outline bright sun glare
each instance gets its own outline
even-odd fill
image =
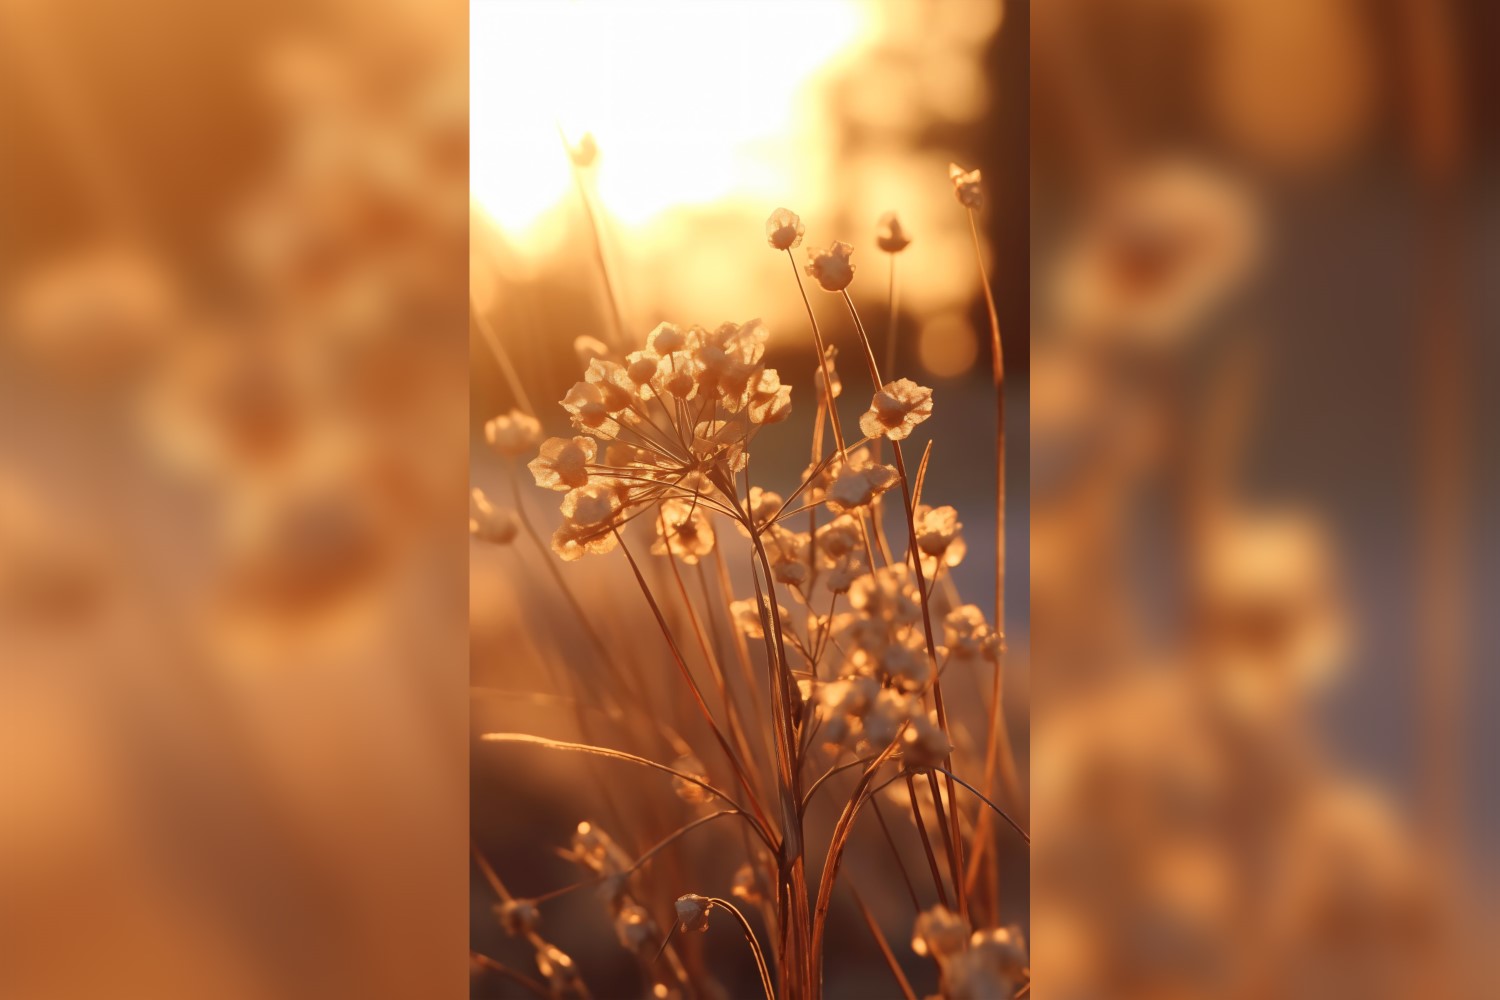
[[[742,197],[775,201],[808,149],[819,116],[806,97],[819,72],[860,41],[865,13],[855,0],[622,3],[579,0],[476,0],[471,9],[471,186],[474,199],[499,228],[515,239],[527,238],[570,193],[570,172],[558,130],[573,140],[592,132],[600,149],[599,196],[610,215],[627,226],[641,226],[668,208]]]

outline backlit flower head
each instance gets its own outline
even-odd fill
[[[697,894],[689,893],[677,898],[675,905],[677,919],[684,929],[690,931],[706,931],[708,926],[708,918],[714,904],[709,898]]]
[[[630,353],[623,368],[624,374],[636,395],[643,399],[650,399],[654,393],[654,386],[660,375],[664,364],[663,359],[653,350],[647,349]]]
[[[804,233],[804,225],[796,214],[785,208],[777,208],[766,220],[766,234],[769,245],[774,249],[780,251],[786,251],[801,245]]]
[[[862,717],[862,734],[872,747],[883,749],[901,734],[903,726],[907,725],[916,709],[916,703],[912,696],[886,688],[879,691]]]
[[[699,804],[710,801],[713,795],[702,785],[691,782],[674,775],[671,782],[674,791],[680,799],[690,803]],[[706,768],[696,755],[687,754],[676,758],[672,769],[707,783],[709,777]]]
[[[554,538],[554,549],[567,560],[615,547],[614,528],[650,507],[660,506],[658,530],[657,549],[691,562],[712,551],[714,535],[708,515],[714,511],[734,518],[740,501],[733,480],[747,467],[749,443],[763,426],[786,419],[791,409],[791,389],[763,362],[770,331],[756,318],[743,323],[725,322],[712,330],[661,323],[646,336],[643,348],[622,355],[585,352],[585,377],[570,388],[561,402],[581,436],[547,441],[530,467],[540,486],[560,491],[576,491],[597,485],[599,489],[564,502],[565,523]],[[781,583],[800,584],[808,572],[779,557],[772,572]],[[614,506],[608,518],[589,519],[584,513],[603,503],[607,493]]]
[[[470,534],[479,540],[498,545],[508,545],[515,539],[519,530],[519,522],[515,513],[507,508],[496,508],[488,499],[481,489],[475,488],[470,492],[473,511],[469,521]]]
[[[554,994],[559,995],[570,995],[575,994],[581,983],[581,977],[576,965],[569,955],[556,946],[549,943],[537,949],[535,959],[538,969],[547,980]]]
[[[537,906],[529,900],[508,899],[495,906],[495,911],[503,929],[512,936],[521,937],[535,929],[539,922],[540,916]]]
[[[954,187],[955,195],[961,204],[972,210],[980,210],[983,206],[983,192],[981,184],[981,172],[977,168],[971,171],[965,171],[955,163],[950,163],[949,175]]]
[[[932,390],[904,378],[887,384],[874,394],[870,408],[860,419],[861,432],[871,438],[884,436],[894,440],[906,439],[917,424],[926,420],[933,413]]]
[[[604,342],[594,337],[585,335],[575,338],[573,347],[580,364],[586,366],[596,358],[606,358],[610,356],[610,349]]]
[[[806,273],[815,279],[824,290],[831,292],[838,292],[844,290],[851,283],[855,268],[850,260],[853,250],[852,246],[843,242],[835,241],[828,250],[815,250],[810,253]]]
[[[542,444],[538,457],[528,464],[537,485],[543,488],[564,492],[586,485],[589,481],[588,465],[594,461],[597,451],[597,444],[592,438],[578,436],[571,438],[551,438]]]
[[[918,548],[924,556],[924,568],[931,574],[940,566],[952,567],[958,565],[966,553],[966,545],[962,537],[962,524],[958,519],[957,512],[952,506],[932,507],[920,503],[915,510],[913,519]]]
[[[887,465],[875,464],[862,469],[845,466],[840,468],[827,489],[826,502],[830,510],[836,513],[842,513],[869,505],[879,496],[896,484],[899,478],[895,469]]]
[[[609,438],[618,433],[620,425],[614,418],[610,405],[613,401],[595,382],[583,381],[574,384],[569,390],[561,404],[570,413],[575,427],[599,438]]]
[[[530,452],[536,447],[541,435],[541,424],[536,418],[517,409],[512,409],[509,413],[493,418],[486,423],[484,431],[487,443],[497,453],[506,457],[515,457]]]
[[[906,248],[911,242],[909,235],[905,232],[899,220],[894,212],[887,212],[880,217],[877,226],[877,243],[880,249],[888,253],[898,253]]]
[[[819,553],[826,563],[831,565],[855,553],[861,544],[863,537],[859,522],[851,515],[842,515],[817,529],[816,540]]]
[[[607,482],[594,482],[570,491],[564,498],[561,508],[565,520],[553,535],[553,551],[566,561],[573,561],[587,554],[600,554],[611,551],[617,546],[615,515],[621,507],[619,495]]]
[[[952,744],[932,715],[919,712],[913,714],[907,728],[902,735],[902,757],[910,768],[930,768],[942,765],[952,751]]]
[[[598,154],[598,146],[591,133],[585,132],[576,144],[568,144],[567,147],[569,156],[574,165],[580,168],[587,168],[595,162]]]
[[[707,511],[700,505],[688,499],[673,498],[662,502],[656,521],[657,537],[650,550],[657,555],[671,554],[691,566],[711,552],[715,542],[715,535]]]
[[[585,373],[585,381],[597,387],[600,391],[603,404],[609,414],[618,415],[630,407],[639,392],[639,385],[631,379],[625,367],[614,361],[596,358],[590,362]]]
[[[731,894],[737,898],[756,906],[765,900],[767,887],[757,868],[747,862],[737,869],[732,880]]]
[[[913,625],[921,620],[921,605],[914,578],[907,563],[897,563],[880,569],[857,580],[849,593],[850,605],[865,617],[897,626]]]
[[[749,382],[747,402],[748,412],[751,421],[756,424],[774,424],[786,419],[791,411],[791,387],[781,383],[776,369],[763,369]]]
[[[648,911],[638,903],[625,902],[615,916],[615,932],[622,947],[631,952],[647,954],[645,950],[657,936],[657,929]]]
[[[914,692],[923,689],[932,676],[931,662],[928,658],[923,637],[915,630],[909,630],[902,640],[888,644],[879,656],[879,671],[896,688],[903,691]]]
[[[963,917],[950,911],[941,904],[919,914],[914,926],[912,948],[918,955],[931,956],[940,960],[963,951],[970,935],[969,924]]]
[[[662,322],[649,333],[646,338],[646,350],[655,355],[662,357],[682,349],[686,343],[686,339],[682,331],[673,323]]]
[[[998,637],[987,623],[983,611],[974,604],[960,606],[947,614],[943,621],[944,639],[953,658],[960,661],[993,660],[998,650]]]

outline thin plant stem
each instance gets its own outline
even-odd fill
[[[839,455],[847,461],[847,452],[832,388],[831,375],[827,359],[826,347],[794,256],[789,248],[787,254],[800,293],[810,320],[823,377],[824,392]]]
[[[604,250],[602,230],[584,176],[584,170],[573,162],[570,154],[571,173],[588,223],[595,260],[602,280],[611,318],[613,338],[617,346],[623,351],[627,344],[622,313]],[[559,128],[559,137],[567,147],[566,141]]]
[[[940,902],[947,908],[950,904],[949,899],[918,799],[914,779],[911,773],[906,773],[905,780],[913,819],[919,834],[935,888]]]
[[[500,337],[480,310],[475,307],[471,301],[470,313],[499,368],[519,407],[529,415],[536,416],[537,412],[531,402],[525,390],[524,385]]]
[[[892,440],[892,447],[902,491],[904,509],[908,530],[908,551],[912,556],[917,581],[927,652],[934,671],[932,689],[938,724],[945,735],[950,732],[940,682],[936,679],[937,663],[936,647],[924,572],[917,543],[911,481],[905,465],[900,442]],[[951,816],[949,852],[959,912],[967,918],[967,895],[964,880],[963,849],[959,827],[956,801],[950,779],[948,791]],[[873,385],[877,393],[881,387],[881,377],[870,340],[852,299],[846,288],[842,294],[865,351]],[[951,752],[944,758],[951,768]],[[940,810],[942,803],[935,803]]]
[[[657,602],[628,547],[617,531],[615,533],[639,586],[649,605],[672,654],[674,660],[708,726],[726,757],[737,780],[749,798],[750,805],[760,822],[769,829],[769,824],[742,764],[715,721],[698,685],[686,663],[660,607]]]
[[[907,869],[903,858],[892,833],[884,817],[878,799],[870,801],[878,823],[891,850],[915,911],[920,912],[922,908],[911,876]]]
[[[1022,827],[1008,814],[974,786],[943,768],[939,767],[935,770],[941,770],[959,784],[975,795],[997,815],[1003,819],[1029,844],[1030,840],[1029,833]]]
[[[617,876],[629,876],[646,864],[658,853],[689,832],[715,819],[725,816],[742,814],[736,809],[725,809],[702,816],[678,828],[663,838],[642,854],[627,868],[617,873],[603,874],[529,898],[530,903],[539,904],[563,897],[579,889],[598,884]]]
[[[722,907],[734,915],[740,925],[753,954],[761,980],[766,1000],[775,1000],[775,991],[764,954],[747,919],[730,901],[716,897],[708,897],[711,904]]]
[[[896,277],[896,253],[890,253],[889,259],[888,314],[888,331],[886,341],[885,369],[887,373],[895,371],[898,318],[898,287]]]
[[[744,761],[753,761],[752,754],[745,737],[743,724],[739,717],[736,702],[731,698],[721,664],[711,648],[709,640],[687,590],[675,557],[669,550],[666,558],[693,631],[699,645],[700,651],[712,674],[724,706],[727,727]],[[663,507],[658,507],[658,522],[665,536],[668,530]]]
[[[917,1000],[916,995],[895,957],[890,946],[856,887],[851,885],[850,889],[862,916],[876,941],[878,948],[901,989],[904,1000]]]
[[[557,740],[521,733],[484,733],[481,739],[486,742],[508,743],[535,746],[543,749],[584,753],[632,763],[668,774],[701,788],[727,803],[735,812],[745,816],[763,843],[774,850],[774,839],[769,828],[757,817],[746,812],[733,797],[700,778],[677,769],[630,753],[609,748]]]
[[[522,987],[530,993],[545,1000],[550,1000],[552,994],[539,982],[479,952],[470,950],[471,961],[482,968],[500,975]]]
[[[977,212],[971,208],[967,211],[978,274],[985,299],[991,334],[992,378],[996,399],[996,465],[994,621],[998,644],[991,685],[983,785],[989,795],[994,795],[997,773],[1004,786],[1007,800],[1024,814],[1025,804],[1005,718],[1004,697],[1004,675],[1007,646],[1005,614],[1006,508],[1006,481],[1005,392],[1003,343],[996,304],[985,266],[978,229]],[[968,881],[977,881],[986,852],[992,848],[990,841],[991,818],[987,813],[981,815],[975,834],[975,857],[966,875]],[[998,888],[992,881],[992,892],[998,893]]]
[[[812,925],[812,954],[817,970],[810,982],[810,994],[814,997],[821,995],[823,942],[828,912],[831,905],[832,890],[854,821],[862,805],[886,786],[902,776],[897,774],[877,785],[871,786],[876,771],[894,754],[907,727],[903,725],[893,740],[862,774],[832,833],[817,893]]]

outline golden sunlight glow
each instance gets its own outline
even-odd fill
[[[627,226],[641,226],[670,208],[741,198],[774,203],[785,189],[787,176],[816,167],[819,103],[808,99],[821,71],[852,52],[868,33],[867,10],[852,0],[822,0],[812,3],[734,0],[715,2],[601,2],[594,0],[475,0],[471,10],[471,187],[477,203],[505,234],[522,241],[538,235],[552,211],[570,198],[572,179],[558,130],[573,141],[590,132],[600,147],[599,196],[610,216]]]

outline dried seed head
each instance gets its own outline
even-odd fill
[[[700,895],[689,893],[678,898],[675,905],[678,920],[686,931],[706,931],[708,926],[708,918],[713,906],[712,900]]]
[[[536,448],[541,436],[541,424],[536,418],[517,409],[512,409],[508,414],[495,417],[486,423],[484,430],[486,441],[495,452],[505,457],[516,457],[531,451]]]
[[[877,243],[883,251],[893,254],[898,253],[906,248],[911,242],[909,235],[905,232],[899,220],[894,212],[886,212],[880,219],[877,225]]]
[[[502,902],[494,908],[502,927],[511,936],[520,937],[536,929],[539,922],[539,912],[535,904],[530,901],[513,899]]]
[[[919,955],[934,957],[940,961],[963,950],[971,931],[966,920],[940,904],[918,915],[915,924],[911,948]]]
[[[879,659],[880,673],[897,689],[909,692],[921,690],[932,676],[931,663],[927,656],[925,645],[921,637],[914,632],[909,632],[904,638],[888,645],[881,653]]]
[[[870,408],[860,419],[860,429],[868,438],[887,437],[893,440],[905,440],[916,426],[930,417],[933,409],[932,390],[903,377],[887,384],[874,394]]]
[[[507,508],[496,508],[479,488],[474,488],[471,492],[472,507],[474,512],[469,521],[469,530],[474,537],[482,541],[498,545],[508,545],[515,539],[519,530],[519,522],[515,513]]]
[[[999,638],[986,621],[983,611],[975,605],[964,605],[950,612],[943,620],[945,641],[955,659],[961,661],[992,660],[996,657],[999,646]]]
[[[578,436],[571,438],[549,438],[540,448],[538,457],[527,465],[537,485],[543,488],[564,492],[587,485],[590,479],[587,466],[595,460],[598,445],[592,438]]]
[[[608,346],[603,341],[587,335],[577,337],[572,345],[580,365],[586,366],[596,359],[608,358],[611,352]]]
[[[852,281],[855,268],[850,259],[853,249],[851,245],[843,242],[835,241],[828,250],[814,250],[809,255],[809,262],[806,266],[806,273],[815,279],[824,290],[831,292],[843,291]]]
[[[766,224],[766,234],[769,245],[774,249],[780,251],[786,251],[801,245],[804,233],[804,225],[796,214],[785,208],[777,208],[768,218]]]
[[[955,163],[950,163],[949,172],[950,179],[954,185],[955,195],[961,204],[972,210],[980,210],[983,206],[983,192],[981,184],[981,172],[977,168],[971,171],[965,171]]]
[[[588,434],[601,438],[613,438],[618,432],[621,426],[613,417],[622,407],[615,406],[619,401],[612,396],[608,396],[597,382],[581,381],[575,383],[566,394],[561,404],[571,415],[574,426]]]
[[[657,536],[650,551],[658,555],[669,554],[692,566],[712,551],[715,543],[715,534],[706,510],[702,505],[686,499],[669,499],[662,503],[655,525]]]
[[[826,501],[829,509],[836,513],[841,513],[868,505],[898,482],[899,476],[894,468],[884,465],[872,465],[861,470],[846,466],[840,469],[828,488]]]
[[[647,344],[650,349],[659,355],[664,356],[683,349],[687,344],[687,338],[681,330],[674,324],[662,322],[647,337]]]
[[[736,871],[733,877],[731,892],[733,896],[748,903],[757,905],[765,900],[764,884],[756,868],[748,862],[741,865]]]
[[[580,168],[586,168],[592,165],[597,158],[598,152],[597,144],[592,134],[585,132],[576,144],[568,144],[568,154],[574,165]]]
[[[710,801],[713,796],[703,785],[693,783],[675,775],[672,779],[672,787],[677,796],[687,802],[698,804]],[[709,778],[705,766],[696,755],[688,754],[677,758],[673,765],[675,770],[707,783]]]
[[[579,973],[571,957],[554,945],[548,944],[536,950],[535,958],[538,968],[556,993],[564,994],[576,991],[581,984]]]
[[[644,953],[656,936],[656,927],[648,911],[637,903],[627,902],[620,908],[615,918],[615,931],[622,947],[633,953]]]
[[[1020,927],[1013,925],[1005,927],[975,931],[970,940],[970,948],[983,956],[1008,978],[1018,980],[1025,977],[1029,960],[1025,939]]]
[[[915,713],[910,720],[910,724],[902,735],[903,745],[903,758],[910,767],[918,769],[940,766],[952,751],[952,744],[937,724],[934,717],[924,713]]]

